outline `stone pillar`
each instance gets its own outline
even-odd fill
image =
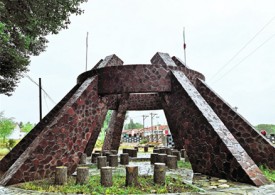
[[[118,150],[120,145],[121,136],[124,122],[128,105],[128,102],[129,94],[122,94],[120,99],[118,108],[117,113],[116,121],[115,122],[114,131],[112,136],[112,140],[111,149],[114,150]]]
[[[79,164],[86,164],[87,158],[87,154],[83,153],[81,156]]]
[[[150,161],[152,165],[153,164],[157,162],[157,155],[159,154],[155,153],[152,153],[150,157]]]
[[[63,185],[67,183],[67,167],[65,166],[58,166],[60,167],[56,167],[55,172],[55,184],[58,185]]]
[[[167,157],[167,163],[166,163],[168,168],[171,169],[177,169],[177,156],[169,155]]]
[[[102,186],[107,187],[111,187],[113,185],[112,176],[112,168],[110,167],[102,167],[100,171],[100,181]]]
[[[112,138],[114,131],[115,124],[117,116],[117,110],[113,110],[112,113],[111,118],[108,125],[108,130],[106,134],[102,148],[102,150],[111,150],[112,140]]]
[[[166,167],[164,163],[155,163],[154,166],[154,173],[153,180],[154,178],[154,183],[162,185],[166,184],[165,183]]]
[[[124,154],[120,154],[120,164],[123,165],[128,165],[129,163],[129,154],[127,153],[122,153]]]
[[[172,153],[172,155],[177,156],[177,160],[180,160],[180,152],[177,150],[173,150]]]
[[[137,146],[135,146],[134,149],[138,151],[137,152],[139,151],[139,147]]]
[[[92,163],[97,163],[97,157],[101,155],[100,153],[92,153],[91,162]]]
[[[153,151],[153,153],[160,153],[160,150],[156,148],[154,148]]]
[[[165,154],[158,154],[157,157],[156,161],[157,160],[156,162],[161,163],[162,163],[166,164],[167,160],[167,155]]]
[[[133,186],[131,185],[137,186],[138,184],[138,166],[128,166],[130,165],[126,166],[126,186]]]
[[[110,155],[109,158],[109,166],[112,167],[117,167],[118,165],[118,155]]]
[[[144,152],[148,152],[148,146],[144,146]]]
[[[159,153],[166,154],[166,148],[160,148],[159,151]]]
[[[171,148],[166,148],[166,154],[168,155],[172,155],[172,151]]]
[[[118,154],[118,151],[116,150],[111,150],[111,154]]]
[[[106,167],[107,165],[107,157],[105,156],[98,156],[97,159],[97,168],[99,169],[103,167]]]
[[[78,167],[77,170],[76,180],[76,184],[78,184],[82,185],[87,183],[89,178],[89,168],[87,167]]]

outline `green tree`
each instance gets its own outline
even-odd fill
[[[130,118],[130,122],[125,124],[124,127],[125,130],[132,129],[138,129],[143,128],[143,125],[139,123],[134,123],[133,119]]]
[[[29,122],[25,123],[26,124],[23,123],[20,127],[22,131],[27,133],[31,131],[33,129],[34,125]]]
[[[14,129],[15,125],[15,124],[12,120],[4,118],[5,119],[1,119],[0,122],[0,136],[3,140],[3,142],[5,142],[5,138],[11,134],[13,129]]]
[[[84,12],[79,7],[80,3],[86,2],[87,0],[29,0],[0,0],[0,94],[11,95],[19,81],[28,70],[28,66],[30,62],[30,55],[38,55],[45,50],[47,41],[46,36],[50,34],[56,34],[63,29],[67,29],[70,22],[69,17],[72,13],[78,15]]]
[[[259,131],[264,130],[269,134],[273,134],[271,133],[275,134],[275,125],[273,124],[259,124],[254,127]]]

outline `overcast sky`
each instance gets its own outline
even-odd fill
[[[85,47],[86,33],[89,32],[88,65],[90,69],[101,59],[110,54],[116,54],[127,64],[150,63],[150,59],[158,51],[168,53],[172,56],[177,56],[184,60],[183,49],[183,26],[186,30],[187,58],[187,66],[204,74],[207,82],[219,95],[231,105],[238,107],[238,112],[254,125],[261,123],[275,124],[275,36],[275,0],[267,0],[162,0],[91,0],[81,6],[86,11],[83,15],[71,17],[71,24],[67,30],[63,30],[57,35],[48,36],[49,42],[47,50],[38,57],[32,57],[28,75],[36,81],[41,77],[43,87],[56,103],[75,85],[77,76],[85,71]],[[27,78],[23,78],[16,90],[10,98],[0,94],[0,111],[4,111],[6,117],[15,117],[16,121],[30,122],[37,123],[39,119],[38,106],[38,87]],[[48,98],[44,97],[43,102],[43,115],[47,114],[54,105]],[[141,112],[130,112],[129,118],[133,118],[135,122],[142,122]],[[154,123],[166,123],[162,111],[153,111],[160,114]],[[150,126],[150,121],[147,117],[145,126]]]

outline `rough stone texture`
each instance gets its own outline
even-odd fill
[[[112,176],[112,168],[110,167],[102,167],[100,171],[100,181],[102,186],[107,187],[111,187],[113,185]]]
[[[154,173],[153,177],[154,183],[162,185],[166,184],[165,183],[166,172],[166,168],[165,163],[155,163],[154,166]]]
[[[28,134],[28,135],[23,138],[6,156],[1,160],[0,167],[0,172],[6,172],[12,165],[20,156],[30,145],[35,139],[43,130],[47,125],[51,123],[61,110],[62,109],[64,109],[64,107],[67,102],[73,95],[79,87],[79,83],[71,89],[69,93],[65,95],[63,99],[42,119],[42,121],[37,124]]]
[[[76,183],[77,184],[83,185],[84,184],[88,183],[89,177],[89,168],[87,167],[77,167]]]
[[[102,155],[100,154],[102,153],[92,153],[91,162],[92,163],[97,163],[97,157]]]
[[[182,143],[187,151],[194,172],[198,172],[210,175],[249,183],[255,185],[262,185],[268,182],[257,166],[252,160],[211,108],[184,74],[183,72],[177,71],[172,71],[173,75],[172,80],[171,79],[173,88],[171,93],[163,94],[163,104],[165,113],[172,128],[170,129],[179,129],[177,136],[180,137]],[[180,101],[173,101],[176,99]]]
[[[177,156],[171,155],[167,155],[167,162],[166,163],[168,168],[171,169],[177,169]]]
[[[123,165],[128,165],[129,163],[129,154],[127,153],[124,153],[120,154],[120,164]]]
[[[98,157],[97,158],[97,168],[100,169],[103,167],[106,167],[107,165],[107,157],[105,156],[100,156]]]
[[[109,166],[112,167],[117,167],[118,165],[118,155],[110,155],[109,158]]]
[[[102,148],[102,150],[111,150],[112,140],[112,136],[114,132],[114,129],[117,116],[117,110],[113,110],[112,113],[111,118],[108,125],[108,130],[105,136],[104,142]]]
[[[63,185],[67,183],[67,167],[63,166],[59,166],[61,167],[56,167],[55,172],[55,184],[58,185]]]
[[[257,165],[264,165],[271,169],[275,169],[275,147],[271,144],[270,144],[268,140],[257,131],[253,127],[250,123],[245,120],[244,118],[231,108],[232,107],[228,104],[209,87],[208,87],[206,83],[200,80],[197,83],[197,88],[200,93],[207,102],[231,132],[235,138]]]
[[[107,67],[101,70],[99,76],[99,94],[103,95],[106,94],[113,94],[134,93],[154,92],[163,91],[170,91],[171,87],[170,82],[168,75],[169,71],[164,67],[160,66],[136,65],[129,65],[125,66],[119,66]]]
[[[114,125],[114,129],[108,142],[110,149],[118,150],[122,128],[126,110],[164,109],[165,114],[174,140],[176,149],[180,150],[184,147],[187,152],[194,171],[223,178],[259,185],[266,184],[266,180],[252,159],[259,164],[263,164],[274,169],[274,147],[264,138],[260,135],[241,117],[230,108],[227,104],[202,82],[204,75],[188,68],[176,57],[170,58],[169,54],[157,53],[152,59],[152,65],[125,65],[115,54],[99,61],[93,69],[85,72],[78,76],[76,85],[22,141],[7,155],[0,161],[0,172],[4,173],[0,180],[1,186],[53,176],[55,166],[68,166],[68,174],[74,173],[83,151],[90,157],[108,109],[117,110]],[[135,156],[137,151],[130,151],[130,156]]]
[[[81,156],[79,163],[80,164],[86,164],[87,162],[87,154],[83,153]]]
[[[40,179],[52,176],[56,166],[68,166],[68,174],[72,174],[75,170],[80,159],[81,154],[83,153],[90,137],[97,133],[96,131],[102,124],[107,111],[107,109],[103,101],[97,96],[97,77],[93,77],[85,81],[63,107],[53,121],[46,126],[43,130],[33,141],[25,151],[20,156],[6,172],[2,177],[0,183],[2,185],[7,185],[33,180]]]
[[[130,166],[128,165],[125,167],[126,171],[126,178],[125,185],[128,186],[137,186],[138,184],[138,166]]]
[[[120,102],[119,105],[117,112],[117,115],[114,127],[113,136],[112,134],[112,139],[111,150],[118,150],[119,148],[121,137],[123,126],[125,118],[128,105],[128,101],[127,100],[129,96],[129,94],[123,94],[123,97]]]

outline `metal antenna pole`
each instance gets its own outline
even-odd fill
[[[183,27],[183,39],[184,45],[183,43],[184,55],[184,60],[186,66],[186,49],[185,36],[185,27]]]
[[[87,71],[87,67],[88,57],[88,34],[89,34],[87,31],[86,40],[86,66],[85,71]]]
[[[40,122],[42,119],[42,91],[41,78],[39,78],[39,116]]]

